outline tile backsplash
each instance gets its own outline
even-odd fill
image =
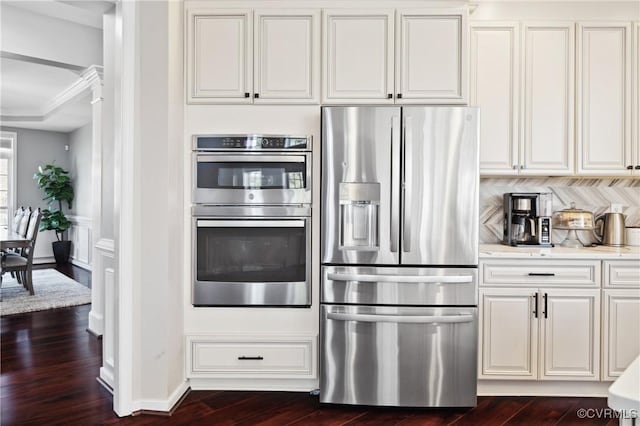
[[[640,226],[640,179],[634,178],[624,178],[610,179],[549,177],[537,178],[497,178],[480,178],[480,243],[496,243],[501,241],[503,229],[503,214],[502,207],[503,193],[512,192],[551,192],[553,196],[553,211],[559,210],[570,207],[570,202],[575,202],[577,208],[592,211],[595,216],[608,211],[611,203],[622,204],[626,226]],[[552,234],[552,241],[557,244],[565,238],[567,231],[563,230],[554,230]],[[584,243],[595,240],[590,231],[583,231],[578,234]]]

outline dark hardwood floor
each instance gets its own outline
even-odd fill
[[[96,382],[101,362],[101,341],[86,332],[89,305],[9,316],[1,318],[0,425],[46,425],[58,424],[89,425],[97,424],[194,425],[400,425],[618,425],[617,419],[579,419],[577,409],[607,409],[606,398],[480,397],[476,408],[468,409],[413,410],[321,405],[316,397],[303,393],[279,392],[239,392],[205,391],[191,392],[171,417],[141,415],[120,419],[112,413],[112,396]]]

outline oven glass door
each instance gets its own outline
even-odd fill
[[[203,203],[276,204],[310,203],[310,154],[290,155],[271,155],[249,154],[237,155],[215,154],[196,154],[194,169],[194,202]]]
[[[310,284],[310,224],[308,218],[280,219],[196,219],[195,261],[194,306],[240,306],[255,305],[278,306],[284,305],[305,306],[310,304],[308,288]]]

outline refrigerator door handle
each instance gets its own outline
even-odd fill
[[[338,281],[380,282],[421,283],[469,283],[473,282],[473,276],[469,275],[429,276],[424,276],[412,275],[408,276],[394,275],[382,275],[330,273],[326,275],[329,280]]]
[[[424,316],[398,315],[355,314],[341,313],[327,313],[327,319],[331,320],[363,322],[377,322],[400,323],[421,323],[425,324],[434,323],[463,323],[472,322],[475,318],[471,315],[450,315],[432,316],[428,315]]]
[[[411,208],[412,204],[411,195],[411,178],[413,173],[411,168],[412,162],[412,136],[411,132],[412,122],[412,118],[407,115],[404,120],[402,156],[403,174],[402,180],[403,194],[403,229],[402,246],[404,252],[411,252]]]
[[[400,190],[399,186],[400,176],[399,160],[400,156],[400,147],[399,143],[400,135],[400,117],[396,115],[392,116],[391,133],[391,176],[390,199],[391,206],[390,213],[390,251],[394,253],[398,251],[399,212],[400,206]]]

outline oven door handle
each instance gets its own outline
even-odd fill
[[[428,315],[424,316],[398,315],[357,314],[339,313],[327,313],[327,319],[341,321],[370,322],[406,323],[421,323],[425,324],[434,323],[466,323],[474,321],[474,315],[452,315],[432,316]]]
[[[473,282],[473,276],[469,275],[461,275],[457,276],[453,275],[447,276],[415,276],[376,275],[354,274],[330,273],[327,276],[328,279],[336,281],[349,281],[372,282],[385,282],[420,283],[469,283]]]
[[[304,155],[299,155],[295,156],[291,155],[253,155],[249,154],[245,155],[229,155],[217,154],[215,155],[197,155],[196,160],[198,162],[227,162],[250,163],[263,163],[267,162],[280,163],[305,163],[307,157]]]
[[[288,227],[303,228],[305,227],[305,220],[257,220],[249,219],[247,220],[197,220],[196,228],[208,228],[231,227],[253,228],[257,227],[280,228]]]

